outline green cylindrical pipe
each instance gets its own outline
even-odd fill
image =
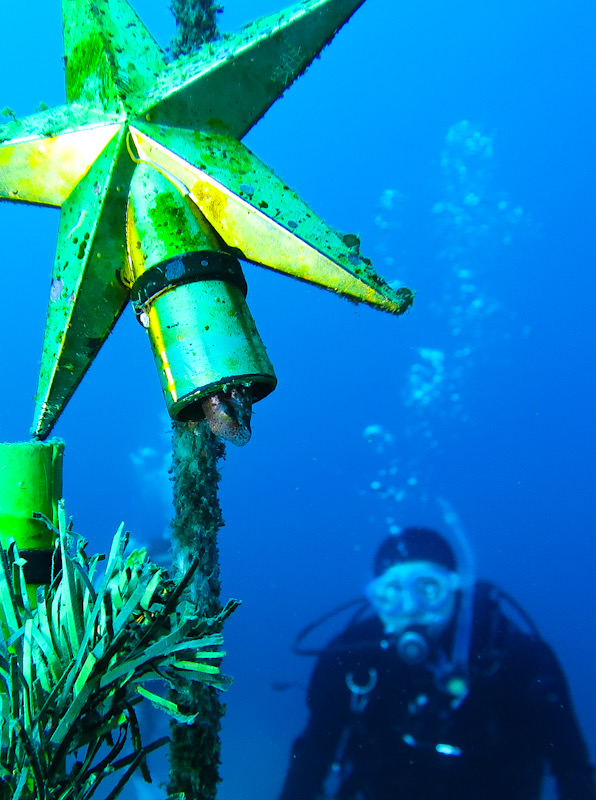
[[[28,584],[36,585],[49,582],[51,574],[51,560],[54,544],[54,534],[44,521],[33,517],[34,512],[44,515],[56,528],[58,521],[58,504],[62,496],[62,474],[64,443],[57,438],[44,442],[0,443],[0,544],[5,548],[11,538],[15,540],[21,554],[27,561],[25,576]]]
[[[197,209],[155,168],[146,164],[138,164],[131,182],[127,221],[127,235],[132,303],[140,323],[147,329],[168,410],[173,419],[182,421],[203,419],[202,401],[207,397],[235,386],[249,390],[252,402],[262,398],[275,388],[276,377],[245,300],[246,284],[238,259],[224,250],[225,246]]]

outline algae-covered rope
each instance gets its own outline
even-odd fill
[[[191,591],[201,607],[216,614],[221,611],[217,533],[223,522],[218,496],[219,473],[218,462],[225,454],[223,443],[213,435],[206,422],[192,423],[173,423],[173,450],[172,473],[175,515],[172,524],[174,559],[179,570],[184,570],[184,565],[198,556],[199,565]],[[218,783],[221,745],[219,736],[224,707],[215,688],[190,685],[183,701],[188,711],[199,712],[197,722],[191,725],[171,723],[169,794],[182,792],[187,800],[210,800],[215,797]],[[209,0],[171,0],[170,8],[176,20],[177,30],[170,47],[174,58],[191,53],[204,43],[218,38],[216,18],[222,7]]]
[[[190,589],[193,602],[198,605],[202,613],[217,615],[221,610],[217,533],[223,522],[218,496],[219,471],[217,462],[224,456],[224,444],[213,435],[206,422],[174,422],[173,427],[173,445],[172,476],[174,487],[175,516],[172,522],[173,554],[177,570],[183,573],[194,559],[198,559],[199,565]],[[190,725],[171,722],[169,794],[182,792],[186,800],[206,800],[215,797],[219,778],[221,718],[225,708],[215,688],[192,683],[182,694],[174,698],[187,713],[198,714],[197,721]]]
[[[170,8],[176,20],[177,31],[171,42],[170,47],[174,58],[190,54],[202,44],[215,39],[219,36],[216,19],[217,14],[222,11],[222,7],[211,0],[171,0]]]

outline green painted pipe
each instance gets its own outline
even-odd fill
[[[240,264],[199,211],[153,166],[138,164],[131,182],[127,214],[128,271],[121,276],[131,288],[131,298],[138,320],[148,332],[164,395],[171,417],[178,421],[197,421],[206,417],[215,433],[237,444],[245,444],[250,436],[250,406],[271,392],[276,384],[275,374],[245,300],[247,288]],[[233,413],[234,394],[246,398],[248,422],[236,424],[227,414]]]
[[[42,514],[56,527],[58,521],[57,512],[62,493],[62,472],[64,443],[58,438],[43,442],[0,443],[0,544],[6,548],[11,538],[15,540],[22,557],[26,559],[25,576],[28,585],[34,586],[50,582],[51,574],[51,561],[54,544],[54,535],[43,520],[33,518],[34,512]]]

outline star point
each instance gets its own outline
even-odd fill
[[[198,230],[211,229],[208,241],[218,240],[221,251],[332,290],[338,294],[399,315],[412,303],[411,291],[391,289],[360,254],[356,237],[341,237],[330,228],[240,141],[291,83],[301,74],[364,0],[309,0],[246,26],[240,32],[203,46],[194,54],[168,63],[163,51],[126,0],[63,0],[67,104],[0,127],[0,198],[60,207],[61,217],[51,287],[33,430],[35,437],[46,438],[116,322],[130,297],[130,230],[127,237],[127,206],[134,173],[140,163],[166,178],[172,192],[179,193],[200,222]]]

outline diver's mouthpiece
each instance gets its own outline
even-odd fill
[[[401,634],[397,642],[397,648],[398,654],[404,662],[413,665],[421,664],[427,659],[429,650],[427,641],[423,635],[416,631],[409,630]]]

